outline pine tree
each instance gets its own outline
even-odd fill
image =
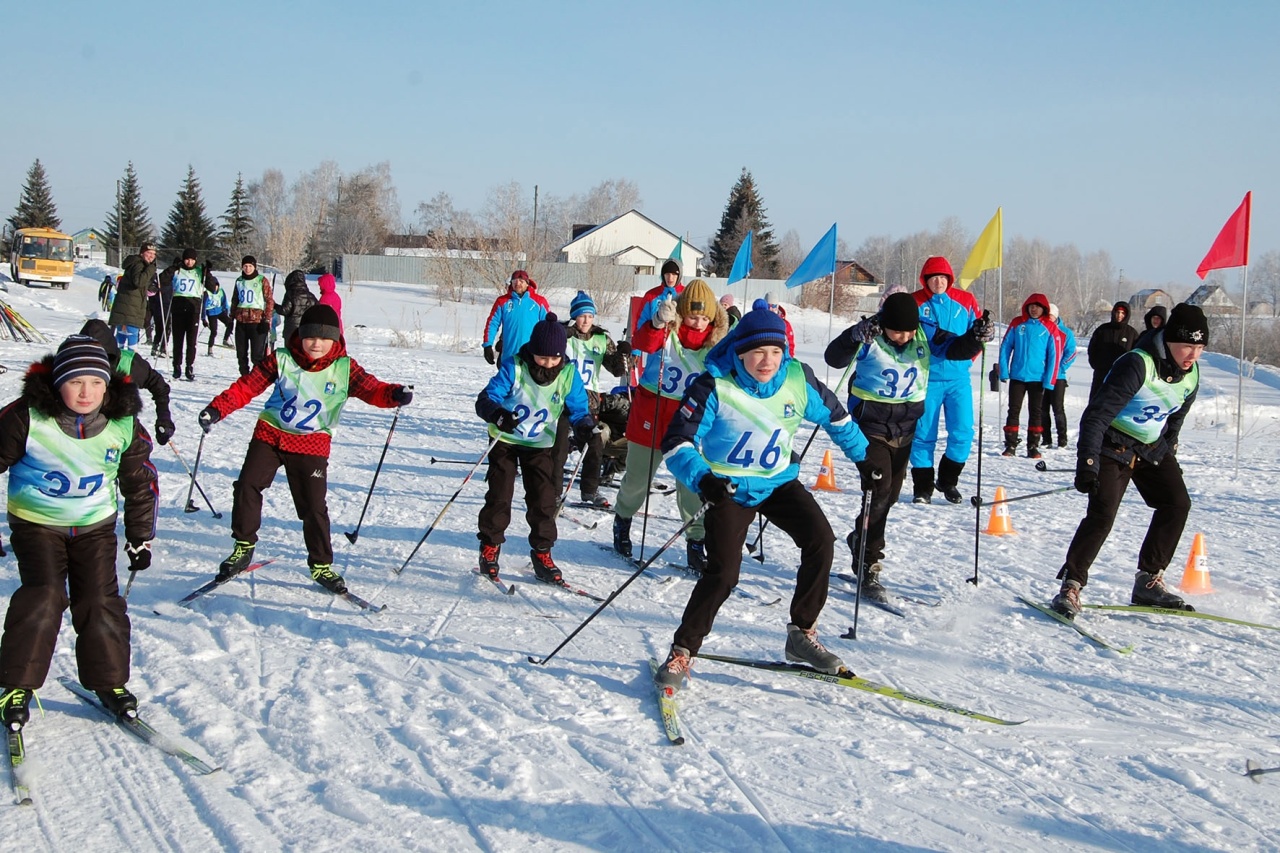
[[[709,258],[715,275],[724,277],[730,274],[735,256],[748,231],[753,231],[753,276],[761,278],[777,278],[777,257],[779,249],[751,173],[744,167],[739,178],[731,190],[721,221],[720,227],[709,249]]]
[[[218,234],[218,242],[221,249],[221,253],[233,263],[250,252],[251,244],[256,228],[250,214],[249,196],[243,181],[242,174],[238,174],[228,207],[220,219],[221,227]]]
[[[60,230],[61,225],[48,183],[45,171],[38,158],[30,168],[15,213],[8,221],[12,229],[39,227]]]
[[[188,174],[173,206],[161,235],[161,246],[176,255],[186,248],[195,248],[206,260],[217,249],[216,228],[212,220],[207,216],[199,182],[195,175],[193,166],[189,165]]]
[[[105,227],[109,260],[114,254],[116,247],[122,243],[126,253],[136,249],[142,242],[154,240],[154,228],[150,220],[147,207],[143,204],[138,179],[132,163],[129,161],[124,177],[120,183],[118,208],[113,207],[108,215]],[[115,262],[118,266],[123,259],[115,258]]]

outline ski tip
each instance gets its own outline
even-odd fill
[[[506,595],[511,596],[515,594],[517,587],[513,584],[507,586]]]

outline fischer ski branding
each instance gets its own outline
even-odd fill
[[[21,805],[29,805],[33,804],[30,788],[24,780],[22,770],[26,755],[22,731],[21,729],[7,731],[11,775],[11,782],[16,804]]]
[[[660,685],[655,680],[654,685],[656,690],[659,708],[664,729],[669,742],[675,745],[683,745],[685,741],[680,725],[678,714],[678,707],[676,697],[677,693],[674,689]],[[656,678],[660,663],[655,659],[650,657],[649,662],[651,674]]]

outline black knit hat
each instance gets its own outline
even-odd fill
[[[919,308],[913,297],[905,292],[897,292],[886,298],[879,312],[881,328],[890,330],[908,332],[915,332],[919,326]]]
[[[316,304],[303,313],[298,329],[298,333],[301,338],[319,338],[338,341],[341,336],[339,319],[337,313],[330,305]]]
[[[661,266],[661,274],[664,275],[671,273],[680,276],[681,272],[679,264],[673,260],[668,260]]]
[[[255,257],[251,255],[247,255],[242,258],[241,266],[248,265],[257,266],[257,262]]]
[[[182,260],[197,260],[198,257],[195,248],[185,248],[182,255]]]
[[[59,347],[53,361],[53,383],[55,388],[72,379],[85,376],[95,376],[109,383],[111,378],[110,365],[105,349],[95,338],[85,335],[71,335]]]
[[[534,356],[553,357],[564,357],[567,343],[567,332],[554,313],[549,313],[535,325],[529,340],[530,354]]]
[[[1206,316],[1200,307],[1180,302],[1173,308],[1164,327],[1164,338],[1166,343],[1183,343],[1197,345],[1207,345],[1209,341],[1209,331]]]

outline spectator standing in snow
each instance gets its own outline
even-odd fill
[[[537,285],[524,270],[517,270],[511,275],[507,291],[495,300],[486,321],[483,345],[484,356],[489,365],[494,365],[504,353],[509,358],[514,357],[528,340],[536,324],[548,315],[549,305],[537,291]]]
[[[1113,305],[1110,322],[1103,324],[1093,331],[1087,350],[1088,361],[1093,373],[1090,395],[1090,402],[1095,397],[1113,363],[1122,355],[1134,346],[1138,336],[1137,331],[1127,322],[1129,307],[1127,302],[1119,301]]]
[[[1010,322],[1000,349],[999,376],[1001,382],[1010,381],[1008,412],[1004,429],[1005,445],[1004,456],[1014,457],[1019,442],[1019,425],[1024,397],[1028,405],[1027,458],[1041,459],[1040,447],[1044,429],[1041,419],[1044,393],[1052,391],[1056,381],[1062,346],[1062,335],[1048,315],[1050,302],[1043,294],[1033,293],[1025,300],[1021,314]]]
[[[271,283],[258,271],[255,256],[247,255],[242,260],[242,273],[236,280],[232,295],[232,316],[236,323],[235,336],[238,364],[241,377],[247,375],[253,365],[261,361],[265,354],[267,338],[270,330],[274,306]]]
[[[1045,392],[1043,396],[1042,421],[1044,432],[1044,447],[1048,448],[1052,446],[1052,429],[1056,425],[1057,434],[1057,448],[1064,448],[1068,447],[1068,421],[1065,409],[1065,394],[1068,387],[1067,373],[1077,357],[1077,341],[1073,331],[1059,319],[1058,305],[1050,303],[1049,318],[1056,324],[1063,336],[1062,351],[1056,381],[1052,390]]]

